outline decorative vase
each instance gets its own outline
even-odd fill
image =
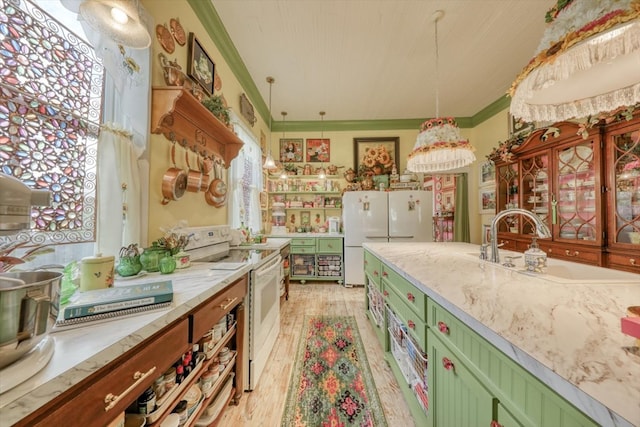
[[[176,268],[177,264],[175,259],[171,254],[167,252],[159,261],[159,267],[161,274],[169,274],[174,272]]]
[[[125,277],[133,276],[137,274],[141,271],[143,267],[140,261],[140,255],[134,256],[126,256],[119,259],[118,266],[116,267],[116,271],[120,276]]]

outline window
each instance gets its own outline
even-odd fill
[[[0,0],[1,7],[7,19],[0,28],[0,37],[3,47],[0,63],[1,78],[0,85],[0,171],[18,178],[32,188],[49,190],[52,195],[52,206],[34,207],[32,211],[32,230],[16,238],[40,244],[95,241],[96,193],[96,158],[102,100],[103,74],[102,64],[92,48],[37,6],[25,0]]]
[[[238,155],[231,163],[229,174],[229,182],[232,183],[229,204],[229,223],[232,228],[238,228],[243,224],[251,229],[253,233],[258,233],[262,227],[262,220],[259,199],[259,194],[262,188],[262,159],[260,147],[256,138],[240,121],[238,117],[231,111],[231,118],[235,131],[244,144]]]

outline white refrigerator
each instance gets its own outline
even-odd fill
[[[390,242],[419,241],[426,242],[433,241],[433,228],[432,224],[433,204],[433,194],[429,191],[405,191],[388,192],[374,191],[359,191],[345,192],[343,196],[343,221],[345,256],[345,286],[364,285],[363,242]]]

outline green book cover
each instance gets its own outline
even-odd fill
[[[163,281],[125,286],[119,286],[103,289],[81,292],[77,292],[71,299],[68,305],[64,306],[64,319],[66,320],[88,316],[91,316],[139,307],[171,302],[173,298],[172,280]]]

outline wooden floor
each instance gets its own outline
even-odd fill
[[[289,299],[281,306],[281,329],[269,362],[259,381],[257,388],[251,392],[246,392],[238,406],[228,406],[219,425],[224,426],[280,426],[290,377],[304,316],[316,314],[341,315],[352,315],[356,318],[361,337],[366,349],[367,355],[387,421],[389,426],[413,427],[414,423],[397,383],[383,357],[383,351],[365,314],[363,288],[346,288],[340,285],[327,283],[313,284],[308,282],[303,285],[291,282]]]

